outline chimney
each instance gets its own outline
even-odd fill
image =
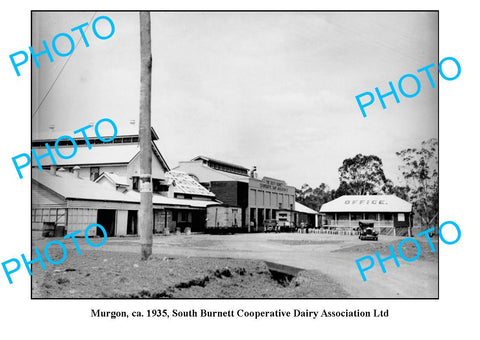
[[[50,174],[52,175],[56,175],[57,167],[56,165],[51,165],[50,168]]]
[[[80,175],[80,168],[79,166],[75,166],[73,169],[74,177],[77,178],[81,178]]]
[[[257,169],[256,166],[253,166],[251,171],[250,172],[250,177],[253,178],[257,178],[257,174],[256,173]]]

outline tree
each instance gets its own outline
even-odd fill
[[[300,203],[305,205],[317,211],[319,211],[322,205],[327,202],[334,198],[334,190],[331,190],[325,183],[321,183],[317,188],[313,189],[307,184],[302,185],[301,189],[296,191],[296,200]]]
[[[306,183],[302,185],[300,189],[296,189],[297,199],[301,199],[303,200],[307,197],[313,193],[313,189],[309,186],[310,185]]]
[[[414,210],[421,220],[422,225],[427,229],[434,225],[438,225],[438,202],[439,198],[438,173],[438,140],[434,138],[422,142],[420,148],[409,148],[396,153],[401,159],[403,164],[399,167],[405,179],[407,185],[410,189],[408,193],[410,201],[412,202]]]
[[[338,169],[339,173],[340,186],[335,194],[336,197],[347,194],[354,195],[376,194],[381,193],[387,182],[383,169],[383,165],[381,160],[378,156],[357,154],[354,158],[348,158],[343,161],[342,166]]]
[[[409,196],[410,188],[408,185],[404,186],[395,186],[391,180],[387,179],[387,180],[382,190],[383,193],[389,195],[395,195],[400,198],[405,200],[409,200]]]

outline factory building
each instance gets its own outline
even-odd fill
[[[316,226],[318,213],[304,206],[301,211],[296,211],[295,192],[295,187],[287,185],[285,181],[269,177],[258,178],[255,166],[250,172],[246,167],[204,156],[197,156],[191,160],[181,162],[175,169],[188,174],[216,195],[217,199],[230,207],[241,209],[241,225],[249,232],[262,231],[266,220],[277,220],[284,219],[286,223],[300,225],[300,216],[314,224],[309,226]]]
[[[55,166],[49,157],[42,158],[43,172],[36,165],[32,166],[32,230],[43,230],[46,226],[51,228],[54,235],[84,229],[92,223],[98,223],[105,227],[109,236],[138,235],[138,214],[140,198],[139,187],[139,177],[140,173],[138,135],[127,133],[118,135],[112,142],[104,143],[94,136],[88,136],[93,148],[88,148],[83,138],[76,139],[78,147],[76,155],[69,159],[58,158]],[[190,227],[191,231],[201,232],[205,231],[207,206],[219,204],[214,194],[186,174],[171,170],[157,147],[158,137],[152,127],[152,177],[154,220],[153,230],[157,233],[180,231]],[[32,144],[38,155],[45,153],[45,143],[54,143],[55,139],[51,138],[33,139]],[[65,155],[70,153],[71,144],[59,145]],[[95,233],[93,227],[90,232]]]

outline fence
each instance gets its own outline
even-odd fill
[[[333,220],[329,220],[327,225],[324,225],[324,227],[328,227],[349,228],[357,228],[359,225],[359,220],[339,220],[335,221]],[[372,220],[373,223],[374,221],[375,227],[389,227],[393,228],[393,220]]]
[[[310,228],[307,232],[325,234],[348,235],[358,235],[358,223],[348,223],[352,221],[337,221],[337,224],[333,224],[325,225],[321,228],[316,229]],[[408,233],[408,228],[402,229],[399,234],[399,228],[394,228],[392,221],[375,221],[375,230],[379,232],[380,235],[400,236]]]

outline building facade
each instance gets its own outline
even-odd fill
[[[265,220],[280,219],[279,213],[284,214],[289,223],[300,224],[298,219],[301,213],[313,215],[313,221],[317,221],[315,211],[311,210],[296,211],[295,188],[282,180],[266,177],[259,179],[255,167],[251,172],[245,167],[203,156],[197,156],[191,160],[182,162],[174,169],[187,173],[215,194],[218,200],[229,206],[241,209],[241,221],[242,227],[249,231],[262,231]]]
[[[412,224],[412,204],[394,195],[345,195],[322,205],[320,212],[325,214],[323,224],[324,228],[354,230],[359,226],[359,221],[364,220],[373,221],[381,234],[385,234],[403,236],[408,235]]]
[[[83,139],[76,140],[78,146],[76,155],[69,159],[57,158],[55,165],[49,156],[41,159],[43,171],[39,169],[37,164],[32,165],[32,230],[42,230],[47,225],[51,225],[59,233],[79,230],[84,231],[91,223],[98,223],[105,227],[109,236],[138,235],[138,214],[140,199],[138,183],[140,173],[138,135],[119,135],[112,142],[106,143],[100,141],[93,136],[89,138],[92,148],[88,148]],[[180,172],[171,171],[160,152],[156,144],[158,137],[152,127],[152,176],[154,220],[153,230],[157,233],[180,231],[188,227],[193,231],[204,231],[206,226],[206,206],[218,204],[215,195],[188,175]],[[52,139],[46,138],[32,141],[33,146],[39,156],[45,153],[45,143],[51,143]],[[66,149],[72,148],[72,145],[65,144],[58,147]],[[71,150],[63,150],[62,154],[71,154]],[[96,233],[93,227],[90,233]]]
[[[62,168],[68,172],[73,173],[75,167],[78,171],[78,175],[84,178],[88,178],[93,181],[97,180],[103,172],[115,175],[125,180],[130,189],[137,189],[140,172],[140,153],[138,133],[134,134],[130,131],[124,134],[119,133],[113,141],[109,142],[103,142],[94,134],[89,129],[87,136],[92,148],[88,148],[85,139],[81,136],[77,137],[73,137],[77,145],[76,155],[68,159],[59,157],[55,157],[56,164],[54,165],[50,157],[45,157],[41,159],[42,168],[47,170],[51,167]],[[151,144],[152,148],[152,183],[154,190],[160,186],[165,182],[165,173],[170,170],[168,165],[160,151],[158,145],[158,136],[152,126],[151,131],[152,140]],[[46,153],[45,142],[51,146],[55,144],[56,139],[59,135],[52,132],[48,136],[44,136],[40,139],[36,139],[32,140],[32,147],[38,155],[40,157]],[[63,140],[57,145],[62,154],[72,154],[73,147],[68,140]],[[38,168],[38,164],[32,161],[32,168]]]

